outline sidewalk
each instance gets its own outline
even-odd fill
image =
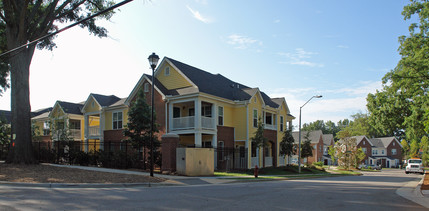
[[[429,190],[421,190],[421,186],[423,182],[424,178],[424,176],[420,182],[414,181],[408,183],[404,186],[398,189],[397,189],[396,193],[401,196],[407,199],[423,206],[427,208],[429,208]]]

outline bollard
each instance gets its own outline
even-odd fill
[[[255,164],[254,173],[255,178],[258,178],[258,166],[256,165]]]

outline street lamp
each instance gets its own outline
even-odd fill
[[[314,98],[322,98],[322,95],[315,95],[317,96],[312,96],[305,104],[300,107],[299,120],[299,140],[298,157],[299,173],[300,175],[301,171],[301,110],[308,102]]]
[[[153,146],[154,142],[153,140],[154,120],[154,79],[155,81],[154,75],[154,71],[157,65],[159,58],[159,56],[154,53],[152,53],[148,58],[152,71],[152,80],[151,99],[151,123],[150,138],[151,136],[150,142],[150,146],[151,150],[150,151],[151,155],[150,166],[150,176],[153,177],[154,164],[153,159],[154,161]]]

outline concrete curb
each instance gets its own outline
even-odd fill
[[[1,181],[0,186],[18,187],[35,188],[118,188],[141,187],[153,187],[174,186],[184,186],[181,184],[173,183],[169,182],[155,183],[25,183],[7,182]]]
[[[429,197],[425,197],[422,193],[421,188],[421,184],[422,184],[424,180],[424,176],[423,179],[419,182],[413,181],[408,183],[402,187],[396,190],[396,194],[397,194],[407,199],[423,206],[427,208],[429,208]]]

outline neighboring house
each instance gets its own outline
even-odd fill
[[[52,109],[45,110],[39,111],[39,115],[32,118],[33,125],[34,125],[36,130],[38,130],[39,140],[45,142],[57,141],[65,137],[69,140],[80,141],[81,143],[83,135],[83,116],[81,110],[83,103],[74,103],[61,101],[57,101]]]
[[[334,146],[334,139],[333,134],[323,134],[322,139],[323,137],[323,159],[324,165],[333,165],[331,157],[328,152],[330,146]]]
[[[223,150],[215,154],[216,165],[226,165],[234,159],[235,165],[239,165],[243,168],[250,168],[256,166],[273,166],[284,165],[285,159],[279,156],[279,144],[283,136],[283,132],[286,128],[291,127],[291,122],[294,118],[290,113],[285,98],[271,98],[257,88],[251,88],[231,80],[219,74],[213,74],[172,59],[165,57],[158,66],[155,72],[155,109],[157,117],[157,122],[160,126],[160,133],[173,133],[179,135],[180,140],[179,144],[184,147],[211,147],[219,149],[237,149],[237,153],[230,157]],[[146,94],[147,101],[150,105],[152,77],[144,74],[139,81],[125,102],[128,107],[136,96],[138,91],[143,89]],[[268,146],[263,150],[258,150],[251,141],[257,128],[258,117],[264,122],[265,129],[264,133],[269,141]]]
[[[84,151],[87,152],[93,150],[104,150],[105,138],[110,142],[120,142],[122,139],[122,130],[126,123],[127,117],[128,107],[124,105],[125,99],[122,99],[113,95],[109,96],[91,93],[85,102],[81,110],[84,117]],[[120,137],[114,137],[117,133],[121,133]]]
[[[362,162],[366,165],[380,165],[384,168],[400,167],[402,156],[402,147],[399,141],[394,137],[375,138],[369,139],[365,136],[355,136],[350,138],[356,138],[357,147],[362,149],[366,156]]]
[[[315,131],[301,131],[301,148],[306,139],[310,140],[312,148],[313,156],[306,158],[303,159],[301,163],[307,163],[307,159],[308,159],[308,163],[318,162],[323,160],[324,144],[323,134],[321,130],[317,130]],[[298,160],[298,154],[299,136],[299,132],[293,132],[292,134],[295,141],[294,142],[295,145],[297,150],[295,155],[292,158],[292,163],[297,164]]]
[[[372,145],[372,154],[369,158],[370,164],[379,164],[383,167],[391,168],[394,167],[398,167],[401,165],[402,155],[402,146],[398,140],[394,137],[386,137],[382,138],[374,138],[370,139],[370,141]]]

